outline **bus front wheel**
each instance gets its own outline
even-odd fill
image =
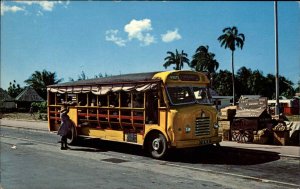
[[[162,159],[166,156],[167,152],[167,143],[166,139],[163,134],[159,133],[154,133],[150,138],[150,140],[148,142],[148,150],[151,156],[156,159]]]

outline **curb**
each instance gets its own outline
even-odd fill
[[[49,130],[45,128],[45,129],[38,128],[26,127],[15,126],[7,125],[2,125],[1,123],[1,128],[2,126],[7,127],[19,129],[32,130],[42,131],[46,131],[49,132]]]
[[[31,122],[35,122],[48,123],[48,121],[42,120],[34,120],[20,119],[14,119],[2,118],[2,120],[17,121]]]
[[[281,154],[282,153],[278,154],[280,157],[291,158],[296,159],[300,159],[300,156],[295,156],[293,155]]]

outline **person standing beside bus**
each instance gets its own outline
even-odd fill
[[[70,149],[67,144],[67,136],[71,129],[72,125],[71,125],[72,123],[68,115],[69,109],[66,105],[62,105],[60,112],[61,124],[57,134],[61,136],[61,150],[65,150]]]

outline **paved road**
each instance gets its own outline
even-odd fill
[[[231,148],[224,148],[220,149],[212,148],[205,148],[190,150],[184,150],[172,152],[170,157],[165,161],[155,160],[146,156],[138,146],[108,142],[92,139],[82,141],[79,146],[72,146],[72,150],[64,151],[59,150],[59,145],[57,141],[59,137],[46,131],[17,129],[1,126],[1,184],[4,189],[33,188],[76,188],[80,187],[89,188],[192,188],[300,188],[299,159],[281,157],[276,153],[267,152],[260,154],[253,150],[237,151]]]

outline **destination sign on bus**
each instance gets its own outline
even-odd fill
[[[185,81],[199,81],[200,79],[198,75],[190,74],[180,74],[179,76],[180,80]]]

